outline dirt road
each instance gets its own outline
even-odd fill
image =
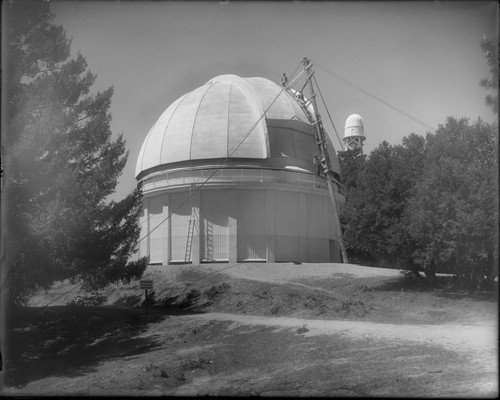
[[[199,319],[209,321],[230,321],[242,325],[260,325],[281,328],[296,328],[305,327],[309,330],[304,336],[310,336],[340,334],[353,339],[365,339],[396,340],[402,342],[411,342],[442,346],[453,351],[468,353],[476,353],[482,357],[486,355],[495,356],[497,352],[497,343],[498,335],[496,325],[472,324],[417,325],[403,324],[388,324],[359,321],[346,321],[281,317],[269,317],[221,313],[207,313],[184,317],[190,319]]]
[[[87,365],[84,369],[67,369],[30,382],[22,387],[9,389],[6,394],[17,395],[37,394],[41,395],[62,394],[95,395],[147,395],[200,396],[204,395],[319,396],[409,396],[494,397],[498,391],[495,329],[487,325],[444,324],[419,326],[406,324],[397,325],[360,321],[345,321],[229,314],[225,313],[198,314],[169,316],[149,324],[146,330],[131,338],[142,345],[143,350],[124,356],[96,359],[97,363]],[[110,347],[104,341],[102,349]]]
[[[224,343],[228,346],[224,351],[214,352],[217,341],[189,350],[191,354],[210,354],[209,358],[216,359],[230,351],[232,363],[237,367],[215,375],[206,374],[163,394],[184,395],[198,395],[231,393],[273,395],[338,395],[355,396],[364,394],[377,395],[414,395],[488,396],[498,391],[498,386],[492,377],[497,369],[497,335],[495,325],[473,324],[416,325],[404,324],[389,324],[358,321],[339,321],[282,317],[274,317],[221,313],[208,313],[178,317],[177,324],[187,327],[206,326],[215,322],[226,323],[226,337],[256,336],[253,342],[246,339],[239,343]],[[305,343],[316,343],[310,355],[303,349],[292,351],[299,344],[289,336],[303,336]],[[261,369],[238,358],[256,357],[262,361]],[[155,332],[172,327],[171,320],[157,326]],[[358,371],[351,377],[342,377],[343,373],[352,372],[355,365]],[[330,370],[333,375],[321,376],[320,370]],[[272,368],[268,367],[269,359],[277,359]],[[266,332],[265,338],[258,342],[261,332]],[[342,349],[344,345],[353,349],[346,353]],[[336,376],[343,383],[335,387]],[[240,348],[242,343],[250,347],[244,351]],[[286,381],[281,386],[276,384],[280,379]],[[156,334],[147,332],[142,337]],[[307,371],[305,379],[301,372]]]

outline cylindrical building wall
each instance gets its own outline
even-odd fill
[[[198,191],[196,186],[179,190],[152,192],[144,198],[144,208],[140,223],[145,227],[144,232],[150,231],[149,239],[141,242],[139,256],[150,255],[150,263],[217,262],[260,261],[275,262],[285,261],[340,262],[339,244],[333,228],[332,203],[325,188],[313,187],[321,184],[321,180],[302,187],[285,184],[280,188],[276,185],[260,184],[231,187],[204,188]]]

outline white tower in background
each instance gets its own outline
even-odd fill
[[[346,120],[344,132],[344,136],[343,140],[348,150],[359,149],[362,151],[363,146],[363,142],[366,138],[364,132],[364,127],[363,120],[361,116],[357,114],[351,114]]]

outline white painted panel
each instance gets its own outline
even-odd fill
[[[166,216],[163,215],[164,196],[157,196],[149,199],[150,236],[150,263],[161,263],[163,259],[163,252],[165,225],[166,222],[164,220]]]
[[[340,249],[338,241],[334,240],[329,240],[329,248],[330,246],[329,255],[329,261],[338,263],[342,262],[342,258],[341,256]]]
[[[162,150],[162,162],[172,162],[190,160],[190,152],[192,133],[196,115],[200,102],[209,86],[202,86],[186,95],[173,114],[165,127]]]
[[[179,262],[185,262],[186,249],[188,237],[189,223],[191,219],[191,202],[189,199],[189,191],[185,192],[170,194],[170,202],[169,206],[172,211],[174,211],[170,218],[171,218],[171,250],[170,261]],[[189,254],[189,261],[191,258]]]
[[[229,92],[232,85],[226,82],[219,82],[212,85],[206,93],[198,109],[193,129],[192,138],[190,159],[205,159],[223,157],[227,156],[228,123]]]
[[[142,171],[160,164],[162,163],[162,144],[164,140],[165,127],[166,127],[173,113],[186,95],[184,95],[173,103],[170,107],[165,110],[149,132],[144,142],[139,155],[136,170],[136,176]]]
[[[299,257],[299,245],[298,238],[299,234],[298,213],[298,193],[288,192],[276,191],[275,196],[275,214],[276,254],[275,261],[296,261]]]
[[[202,261],[225,261],[229,260],[229,218],[228,211],[230,207],[229,203],[230,199],[226,190],[206,190],[201,193],[201,216],[202,220],[201,229],[201,257]]]
[[[265,214],[266,210],[266,195],[265,191],[242,190],[238,192],[238,203],[237,230],[238,234],[237,251],[237,260],[266,260],[266,218]]]
[[[329,211],[324,208],[328,206],[328,199],[322,196],[314,195],[308,195],[307,210],[308,229],[307,248],[308,260],[311,262],[328,262],[328,242],[327,238],[329,228],[327,215]]]
[[[255,99],[246,92],[243,87],[233,85],[230,94],[228,129],[228,156],[234,157],[251,158],[268,158],[268,153],[267,142],[266,138],[267,134],[267,127],[265,123],[265,118],[261,118],[262,115],[261,110]]]
[[[324,197],[315,195],[309,195],[307,204],[308,236],[311,238],[318,238],[325,237],[327,230],[326,228],[327,222],[324,218],[323,214],[324,208],[327,205]]]
[[[328,249],[328,239],[324,238],[307,238],[307,262],[329,262]]]
[[[282,88],[281,87],[266,79],[255,77],[253,78],[247,78],[247,80],[257,93],[259,93],[259,100],[261,101],[263,109],[266,109],[266,118],[290,119],[294,117],[294,111],[291,103],[294,101],[286,92],[280,92]]]

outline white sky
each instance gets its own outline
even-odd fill
[[[328,70],[345,78],[427,124],[436,127],[449,116],[479,118],[493,123],[494,115],[484,102],[486,91],[479,86],[479,80],[490,75],[480,47],[483,35],[492,36],[498,31],[498,2],[234,2],[184,2],[52,1],[52,10],[73,41],[72,49],[85,57],[91,70],[98,75],[95,89],[102,90],[114,85],[114,95],[111,108],[113,133],[124,133],[129,151],[129,159],[113,199],[121,199],[135,188],[134,168],[140,147],[150,128],[165,109],[180,96],[202,85],[216,75],[234,74],[244,77],[261,76],[279,83],[282,72],[292,73],[304,56],[310,57],[316,71],[315,75],[339,134],[343,135],[344,122],[351,113],[359,113],[364,119],[366,139],[365,154],[385,140],[395,145],[412,132],[425,134],[427,129],[332,75]],[[326,126],[338,151],[339,146],[325,110],[320,108]]]

